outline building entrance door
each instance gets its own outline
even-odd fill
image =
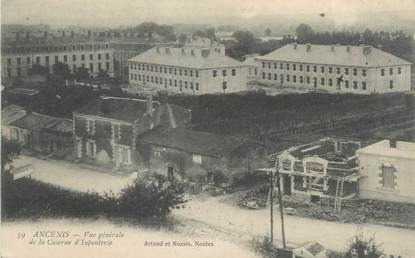
[[[169,181],[173,181],[174,179],[174,167],[172,165],[168,165],[167,170],[167,176]]]

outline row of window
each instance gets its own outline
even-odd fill
[[[309,65],[284,63],[280,63],[262,62],[262,67],[265,68],[272,69],[272,66],[274,69],[278,69],[278,63],[279,65],[279,69],[282,70],[290,70],[290,67],[293,71],[297,71],[297,68],[299,71],[303,71],[304,67],[305,67],[306,72],[310,72],[311,68],[314,73],[318,73],[318,69],[321,73],[326,73],[326,66]],[[338,67],[333,67],[329,66],[328,68],[327,66],[327,71],[329,74],[334,73],[341,74],[341,72],[342,68]],[[356,76],[358,75],[358,71],[359,69],[355,68],[350,68],[346,67],[342,69],[344,69],[344,73],[345,75],[349,75],[349,71],[351,70],[353,75]],[[361,72],[361,75],[365,77],[367,74],[367,69],[362,68],[364,69],[360,69]],[[393,68],[389,68],[389,74],[393,76],[394,70]],[[397,67],[397,73],[400,74],[402,73],[401,67]],[[384,76],[385,74],[385,69],[381,69],[381,75]]]
[[[23,76],[22,75],[22,70],[19,66],[17,69],[16,67],[16,73],[17,77]],[[88,69],[90,73],[93,73],[94,71],[94,63],[90,63]],[[105,70],[108,72],[110,72],[110,62],[106,62],[105,65]],[[9,78],[12,77],[12,70],[11,68],[7,68],[7,74]],[[96,72],[103,70],[103,63],[98,63],[98,71]],[[72,72],[76,72],[77,68],[77,66],[76,65],[72,65]],[[83,64],[82,62],[81,67],[86,68],[84,62]],[[47,65],[46,66],[49,70],[49,65]]]
[[[343,80],[341,79],[334,80],[330,77],[327,81],[329,86],[333,86],[335,82],[336,86],[342,86]],[[272,74],[270,73],[267,74],[263,72],[262,77],[265,81],[265,79],[272,80]],[[323,78],[320,78],[320,85],[324,86],[326,83],[326,78],[321,77]],[[362,90],[366,90],[367,88],[367,84],[365,81],[361,82]],[[318,83],[318,79],[317,77],[313,77],[313,83],[315,87],[316,87]],[[394,84],[393,80],[389,80],[389,88],[393,90]],[[298,76],[298,82],[300,83],[304,83],[304,77],[302,76]],[[354,89],[358,89],[358,81],[353,81],[353,87]],[[344,80],[344,84],[345,88],[349,88],[349,80]],[[292,79],[293,83],[297,83],[297,76],[293,74]],[[307,84],[310,84],[310,77],[306,75],[305,79]],[[277,81],[278,80],[278,76],[277,74],[273,74],[274,76],[273,80]],[[284,79],[284,75],[280,75],[280,82],[283,83]],[[286,81],[290,83],[290,75],[286,75]]]
[[[12,53],[19,54],[23,53],[44,52],[50,52],[65,51],[86,50],[108,49],[110,44],[106,43],[105,44],[101,43],[103,44],[83,44],[69,45],[47,46],[22,47],[7,47],[2,49],[3,54],[4,53]]]
[[[199,89],[199,83],[197,82],[190,82],[186,81],[169,79],[158,77],[146,75],[136,74],[132,74],[132,72],[130,75],[130,79],[135,81],[153,83],[157,84],[162,85],[164,84],[167,89],[167,86],[172,86],[177,87],[178,85],[180,89],[184,88],[198,91]]]
[[[215,77],[217,77],[218,72],[217,70],[213,70],[212,72],[212,76]],[[222,76],[225,77],[227,76],[227,71],[228,70],[224,69],[222,71]],[[236,76],[236,69],[231,69],[231,72],[232,76]]]
[[[156,72],[168,74],[180,75],[182,76],[199,77],[199,71],[195,70],[190,70],[178,68],[163,66],[146,64],[136,63],[131,63],[130,65],[130,69],[135,70],[147,71],[152,72]]]
[[[21,65],[22,63],[22,58],[18,57],[17,56],[16,61],[17,65]],[[42,57],[38,56],[35,59],[35,63],[38,64],[42,63],[41,62],[41,58]],[[49,60],[50,60],[49,56],[44,56],[45,64],[49,64]],[[100,53],[98,53],[97,56],[97,60],[102,60],[103,55]],[[32,61],[30,57],[27,57],[26,60],[26,64],[31,64],[31,60]],[[85,61],[85,55],[84,54],[80,55],[80,61]],[[64,55],[63,58],[63,62],[67,62],[68,60],[68,55]],[[55,63],[59,62],[59,56],[55,55],[54,58]],[[89,60],[91,61],[94,60],[94,54],[90,54],[89,56]],[[7,64],[10,65],[11,65],[12,61],[11,57],[7,59]],[[77,61],[77,55],[72,55],[72,61]],[[110,54],[108,53],[105,54],[105,59],[109,60],[110,58]]]

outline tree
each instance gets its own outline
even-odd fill
[[[187,35],[182,33],[183,34],[180,34],[178,39],[179,43],[179,45],[180,47],[185,45],[187,39]]]
[[[78,80],[84,79],[88,79],[89,78],[89,74],[88,70],[84,67],[79,67],[75,73],[74,74],[74,78]]]
[[[266,30],[264,31],[266,36],[270,36],[271,34],[271,29],[270,28],[266,28],[268,29],[264,29]]]
[[[235,41],[228,46],[228,52],[231,57],[235,58],[240,59],[245,55],[254,53],[257,46],[261,44],[261,41],[257,38],[255,38],[253,34],[251,32],[247,31],[237,31],[232,34],[235,40]]]
[[[98,73],[97,77],[100,78],[109,78],[109,75],[106,70],[100,70]]]
[[[1,138],[1,171],[3,175],[3,173],[5,169],[5,166],[9,164],[20,155],[21,147],[16,141],[14,141],[9,140],[3,136]]]
[[[135,180],[134,184],[123,189],[118,203],[119,203],[118,211],[122,216],[133,217],[140,219],[151,218],[165,218],[171,211],[173,209],[182,207],[185,202],[184,197],[184,184],[177,181],[168,181],[164,175],[145,175]]]
[[[49,74],[49,68],[41,65],[39,64],[33,64],[31,69],[29,70],[29,74],[45,75]]]
[[[298,42],[300,43],[304,43],[311,42],[309,41],[313,38],[314,32],[311,26],[307,24],[300,24],[296,29],[296,33]]]
[[[60,62],[56,63],[52,66],[53,75],[59,78],[64,80],[70,78],[71,74],[69,67],[67,64]]]

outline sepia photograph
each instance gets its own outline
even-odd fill
[[[0,258],[219,258],[415,258],[415,0],[96,0],[1,0],[1,145]]]

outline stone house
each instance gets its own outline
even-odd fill
[[[54,153],[63,157],[71,153],[73,147],[72,132],[73,127],[72,120],[68,119],[53,117],[33,112],[11,123],[10,124],[10,138],[20,143],[23,148],[46,154]]]
[[[138,159],[136,155],[136,137],[159,125],[175,127],[186,125],[190,120],[190,111],[179,106],[173,105],[164,102],[153,101],[150,95],[147,100],[126,98],[108,97],[103,96],[90,103],[79,110],[73,113],[74,127],[75,152],[78,159],[107,167],[123,168],[129,170],[135,169],[138,164]]]
[[[137,138],[137,152],[146,168],[153,171],[166,175],[171,180],[175,178],[180,179],[188,178],[200,182],[205,182],[219,184],[226,182],[230,175],[234,173],[239,173],[253,170],[263,165],[261,158],[264,154],[264,150],[263,146],[255,142],[248,141],[226,136],[180,128],[174,128],[158,127],[145,133]]]

